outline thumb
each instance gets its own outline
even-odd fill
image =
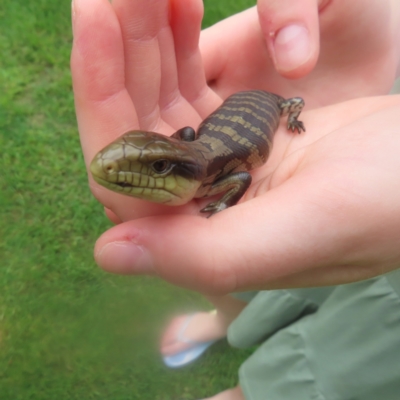
[[[314,67],[317,61],[319,53],[319,26],[318,3],[320,3],[320,7],[324,7],[325,0],[302,0],[298,1],[286,0],[277,1],[265,0],[258,0],[257,6],[261,28],[271,57],[278,73],[287,78],[299,78],[310,72]]]
[[[102,268],[114,273],[156,275],[174,284],[202,292],[223,294],[243,290],[264,288],[283,277],[322,265],[336,252],[332,230],[320,229],[328,224],[323,213],[318,217],[315,202],[308,201],[304,191],[312,198],[316,195],[312,186],[306,188],[306,182],[299,182],[294,186],[288,181],[277,188],[271,190],[260,196],[223,211],[209,219],[191,215],[177,215],[150,217],[127,222],[114,227],[100,237],[95,245],[95,259]],[[292,193],[299,193],[295,200]]]

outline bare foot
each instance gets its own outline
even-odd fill
[[[238,387],[221,392],[218,394],[212,397],[203,400],[245,400],[245,398],[241,389],[240,386],[236,386]]]
[[[220,317],[215,310],[211,312],[199,312],[193,315],[186,328],[184,326],[190,317],[189,315],[182,315],[174,318],[163,335],[161,340],[160,351],[162,355],[166,356],[176,354],[192,346],[191,343],[179,340],[179,334],[189,341],[200,342],[206,342],[220,339],[226,336],[228,324],[226,319]]]

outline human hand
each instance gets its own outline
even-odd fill
[[[277,133],[270,159],[265,166],[254,171],[254,184],[246,193],[241,203],[207,219],[192,215],[175,215],[144,218],[116,226],[104,234],[96,244],[95,253],[98,264],[107,270],[116,273],[139,274],[152,274],[178,285],[204,292],[221,294],[252,289],[328,285],[340,284],[368,278],[398,268],[400,261],[400,182],[397,174],[400,169],[399,96],[358,99],[320,109],[305,112],[302,117],[307,128],[306,134],[291,136],[282,126]]]
[[[284,1],[258,0],[258,17],[256,7],[220,22],[202,32],[200,44],[208,82],[215,91],[224,98],[237,91],[256,88],[278,93],[284,97],[303,96],[309,109],[357,97],[387,94],[392,86],[400,58],[400,5],[398,1],[388,0],[373,0],[368,2],[367,7],[364,0],[357,0],[350,2],[343,0],[320,0]]]
[[[166,0],[114,0],[111,5],[108,0],[74,0],[73,5],[73,22],[74,40],[71,62],[77,118],[86,165],[90,163],[96,152],[122,134],[130,130],[139,129],[169,134],[184,126],[196,127],[210,113],[221,104],[222,99],[207,86],[198,45],[202,12],[202,1],[175,0],[170,2]],[[171,213],[170,207],[129,198],[112,192],[99,186],[89,177],[90,187],[97,199],[109,210],[108,215],[116,222],[148,215]],[[197,208],[191,204],[175,208],[174,212],[197,212]]]
[[[71,60],[78,121],[85,158],[88,163],[99,149],[124,132],[137,128],[156,130],[167,134],[184,125],[196,126],[201,119],[220,104],[221,100],[206,85],[197,45],[201,11],[195,8],[201,3],[174,0],[171,19],[167,19],[166,1],[135,1],[117,0],[111,5],[105,0],[74,0],[74,46]],[[194,267],[183,268],[179,263],[168,270],[158,264],[163,256],[154,249],[154,266],[156,273],[171,281],[202,290],[222,292],[255,286],[253,284],[276,286],[345,282],[370,276],[382,271],[376,258],[372,266],[362,259],[351,268],[336,268],[332,251],[339,246],[335,241],[327,253],[317,256],[327,258],[323,268],[309,273],[310,268],[318,268],[322,262],[318,257],[294,264],[299,252],[295,251],[283,260],[283,268],[255,260],[254,267],[246,279],[234,281],[240,272],[239,260],[252,262],[252,251],[257,249],[258,225],[244,236],[252,241],[238,240],[251,245],[242,257],[238,256],[230,269],[224,262],[219,269],[217,260],[223,261],[223,254],[203,267],[204,256],[195,261]],[[338,111],[334,109],[317,111],[305,120],[308,132],[297,140],[281,129],[277,134],[270,161],[254,175],[254,181],[265,182],[263,190],[259,191],[260,184],[254,186],[245,197],[249,201],[222,213],[224,219],[234,211],[247,210],[254,212],[254,206],[265,199],[252,198],[255,194],[266,195],[263,191],[272,177],[281,176],[276,171],[285,171],[279,165],[288,165],[285,159],[296,142],[301,147],[327,133],[334,122],[343,130],[348,122],[348,109],[346,104]],[[183,214],[197,213],[201,205],[196,202],[174,209],[121,196],[98,187],[92,183],[92,190],[100,201],[115,212],[120,221],[151,215],[174,213]],[[99,240],[97,247],[97,259],[105,268],[112,269],[108,264],[117,237],[117,246],[125,246],[127,238],[138,239],[130,233],[128,224],[113,229]],[[196,217],[194,226],[203,226],[193,237],[198,238],[211,226],[210,236],[195,240],[197,247],[202,243],[211,245],[224,236],[220,236],[221,225],[216,225],[216,216],[208,222]],[[282,210],[274,216],[269,215],[274,206],[275,195],[285,191],[268,193],[268,201],[273,200],[272,205],[261,209],[272,222],[288,210],[282,202]],[[188,235],[179,230],[176,240],[183,254],[197,254],[187,241]],[[122,251],[115,260],[115,268],[125,271],[135,263],[135,257],[124,260]],[[352,117],[357,118],[356,110],[366,112],[371,110],[360,102],[352,106]],[[182,222],[193,220],[188,216],[170,216],[177,227],[182,227]],[[286,239],[271,255],[276,262],[280,250],[285,252]],[[390,122],[377,119],[376,132],[383,129]],[[225,255],[230,243],[236,243],[233,237],[220,249]],[[393,268],[394,255],[385,263],[386,269]],[[329,171],[322,169],[321,178],[330,179]],[[318,237],[312,250],[318,249],[323,240]],[[283,217],[284,227],[288,230],[291,221]],[[167,237],[158,243],[167,245],[173,238]],[[261,224],[264,218],[258,210],[257,221]],[[312,237],[315,226],[310,225],[308,237]],[[262,275],[263,280],[257,279],[257,264]],[[380,242],[375,247],[377,254],[383,249]],[[168,250],[165,254],[165,260],[173,258]],[[205,246],[209,256],[216,252]],[[313,84],[320,89],[318,76]],[[340,236],[334,225],[330,231]],[[285,275],[291,277],[279,282],[279,278]],[[167,219],[160,218],[158,223],[162,225]],[[146,220],[140,220],[137,225],[147,224]],[[150,228],[146,232],[149,239],[152,233]],[[304,255],[311,249],[304,246]],[[287,202],[294,196],[289,192]],[[171,233],[177,234],[172,224]],[[342,265],[348,258],[343,256]],[[111,245],[104,251],[106,243]],[[159,233],[168,230],[166,226]],[[378,118],[374,113],[370,118]],[[353,125],[360,121],[352,120]],[[291,186],[285,183],[284,189]]]

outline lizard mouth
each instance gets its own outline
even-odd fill
[[[118,182],[114,183],[114,184],[122,188],[128,187],[132,188],[135,187],[131,184],[126,182]]]

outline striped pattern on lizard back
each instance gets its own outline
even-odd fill
[[[272,143],[273,136],[280,122],[281,109],[279,105],[283,98],[275,94],[263,91],[248,91],[237,93],[231,96],[214,112],[207,117],[200,125],[197,132],[197,140],[193,143],[208,162],[207,173],[207,178],[199,189],[195,197],[202,197],[207,194],[209,186],[217,179],[233,172],[248,171],[263,165],[268,157]]]

